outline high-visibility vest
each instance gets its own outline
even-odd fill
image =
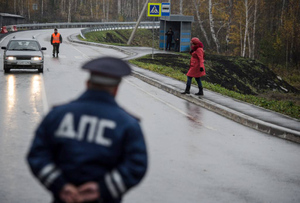
[[[53,40],[52,38],[52,43],[60,43],[60,35],[61,34],[57,33],[56,36],[54,32],[52,35]]]

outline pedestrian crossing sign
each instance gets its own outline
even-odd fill
[[[148,15],[146,16],[151,17],[161,17],[161,3],[148,3]]]

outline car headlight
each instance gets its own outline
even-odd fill
[[[31,60],[36,61],[41,61],[42,59],[42,57],[32,57]]]
[[[7,55],[6,60],[12,61],[16,60],[16,57],[12,56],[8,56]]]

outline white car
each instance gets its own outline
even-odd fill
[[[32,38],[13,38],[8,42],[7,47],[0,47],[5,50],[4,53],[4,60],[3,68],[5,73],[7,73],[12,69],[38,69],[39,72],[43,72],[44,62],[44,55],[42,51],[47,49],[45,47],[41,47],[39,43],[36,39]]]

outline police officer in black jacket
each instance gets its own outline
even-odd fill
[[[32,172],[46,188],[52,192],[55,203],[100,202],[105,202],[114,203],[121,202],[122,196],[132,187],[138,184],[145,175],[147,167],[147,152],[143,134],[138,120],[119,107],[115,100],[115,97],[122,77],[130,74],[131,70],[128,64],[122,60],[110,57],[105,57],[90,61],[82,67],[91,73],[87,85],[87,90],[77,99],[67,104],[55,107],[48,113],[39,126],[36,131],[34,139],[27,157],[28,162]]]

